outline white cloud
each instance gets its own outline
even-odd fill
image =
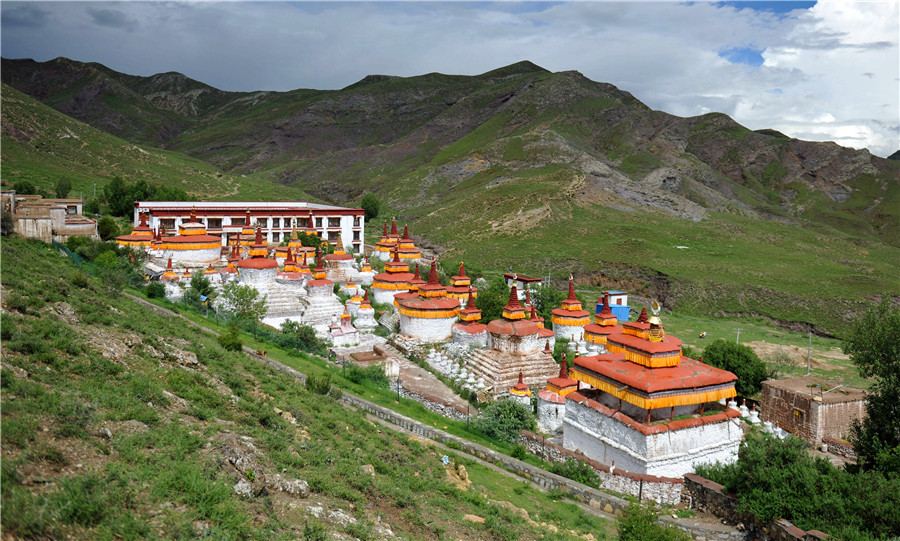
[[[654,108],[683,116],[722,111],[752,129],[774,128],[793,136],[834,141],[886,155],[900,148],[898,2],[821,2],[811,9],[782,14],[703,3],[569,2],[554,4],[393,2],[383,3],[202,2],[40,3],[40,13],[22,8],[31,4],[3,2],[2,48],[5,57],[29,56],[43,61],[58,56],[103,63],[114,69],[140,75],[176,70],[214,86],[228,90],[341,88],[371,73],[411,76],[431,72],[476,74],[526,59],[553,71],[577,69],[593,80],[613,83]],[[718,53],[737,49],[760,50],[765,63],[757,67],[731,63]],[[40,20],[40,27],[14,23]]]

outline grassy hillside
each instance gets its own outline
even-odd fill
[[[426,442],[379,427],[358,412],[344,409],[331,398],[310,392],[296,381],[243,355],[224,351],[211,335],[186,327],[183,321],[162,316],[108,289],[100,280],[81,276],[76,268],[47,245],[14,237],[3,240],[2,391],[2,527],[6,535],[79,539],[166,539],[204,537],[220,539],[325,539],[330,531],[362,539],[385,539],[388,530],[401,539],[573,539],[587,533],[605,539],[609,524],[534,489],[464,459],[472,483],[467,488],[454,482],[440,460],[444,452]],[[282,480],[306,480],[311,492],[306,499],[277,488]],[[531,525],[517,512],[496,503],[506,500],[547,526]],[[238,496],[233,488],[237,482],[246,485],[249,496]],[[485,518],[484,525],[463,520],[468,513]]]
[[[311,198],[298,187],[275,185],[257,176],[226,174],[205,162],[174,152],[134,144],[102,132],[60,113],[8,86],[2,85],[2,144],[3,182],[10,185],[20,180],[26,180],[51,192],[59,178],[68,177],[72,184],[72,194],[92,198],[96,184],[97,193],[116,174],[131,182],[141,179],[154,183],[179,187],[201,199],[240,200],[272,200],[307,199]]]

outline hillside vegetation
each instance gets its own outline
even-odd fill
[[[209,538],[222,539],[324,539],[331,531],[360,539],[572,539],[590,532],[598,539],[606,537],[607,521],[583,514],[574,504],[559,502],[521,482],[508,479],[476,463],[451,455],[451,469],[441,464],[444,452],[429,442],[397,434],[340,405],[334,398],[309,391],[299,382],[240,353],[226,352],[212,335],[186,326],[182,319],[163,316],[129,299],[97,278],[87,277],[49,245],[13,237],[3,240],[2,339],[2,527],[4,534],[27,538],[104,539]],[[450,472],[455,462],[467,466],[470,485]],[[483,525],[462,519],[468,513],[484,518]],[[522,520],[524,508],[535,521]]]
[[[625,289],[636,295],[659,298],[667,307],[693,314],[762,315],[795,328],[840,335],[848,320],[881,295],[900,296],[893,267],[900,258],[900,163],[836,145],[795,140],[773,130],[751,131],[719,113],[684,119],[648,108],[629,93],[573,72],[552,73],[525,61],[476,76],[428,74],[415,77],[369,76],[342,90],[235,93],[221,91],[175,73],[135,78],[98,65],[59,59],[43,63],[3,59],[3,81],[76,118],[137,143],[166,147],[172,156],[189,156],[210,167],[180,181],[204,186],[198,191],[235,199],[290,197],[294,188],[335,204],[356,204],[364,193],[375,193],[392,214],[409,223],[414,234],[448,260],[464,259],[490,271],[508,270],[563,279],[573,271],[581,282]],[[33,148],[32,162],[5,149],[11,135],[4,133],[4,179],[40,174],[39,155],[55,161],[57,150]],[[20,123],[4,111],[4,131]],[[96,168],[98,174],[109,175],[111,167]]]

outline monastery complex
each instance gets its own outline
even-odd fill
[[[484,400],[511,399],[536,408],[539,427],[570,451],[635,474],[679,478],[700,463],[735,461],[743,433],[740,410],[734,404],[736,376],[683,355],[681,340],[666,333],[655,302],[650,316],[644,307],[632,322],[626,294],[616,291],[603,293],[592,314],[575,295],[574,278],[569,277],[567,297],[553,310],[550,323],[539,317],[531,297],[542,280],[511,273],[505,276],[510,292],[500,318],[485,322],[475,302],[478,292],[462,263],[446,285],[440,282],[436,258],[423,256],[405,225],[401,232],[395,220],[382,224],[382,234],[369,253],[364,252],[362,210],[301,203],[207,203],[137,202],[133,233],[117,238],[119,244],[146,251],[159,268],[170,298],[178,298],[193,274],[202,273],[217,288],[233,282],[255,288],[266,297],[269,312],[263,322],[275,326],[288,319],[310,326],[337,349],[373,343],[370,337],[380,326],[396,333],[388,341],[403,350],[422,355],[433,370]],[[552,356],[558,338],[569,344],[560,363]],[[428,265],[427,278],[421,277],[420,264]]]

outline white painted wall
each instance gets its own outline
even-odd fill
[[[568,399],[563,422],[564,448],[578,450],[591,458],[605,464],[611,464],[615,461],[615,466],[632,472],[668,477],[679,477],[694,471],[697,464],[714,462],[731,463],[736,462],[738,448],[744,434],[738,419],[730,419],[722,422],[650,435],[646,435],[586,406]]]
[[[400,313],[400,334],[413,337],[421,341],[428,343],[436,343],[445,341],[450,339],[452,335],[452,326],[456,323],[457,317],[443,318],[421,318],[408,316]]]

